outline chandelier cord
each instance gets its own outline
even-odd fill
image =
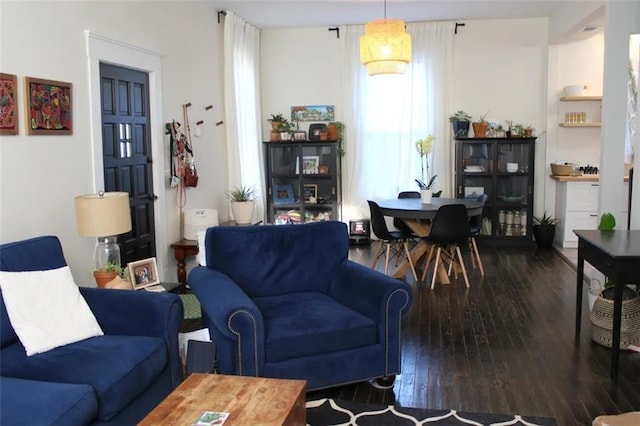
[[[387,17],[387,4],[386,0],[384,0],[384,18],[386,21]]]

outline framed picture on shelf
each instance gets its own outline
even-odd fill
[[[72,84],[58,81],[40,79],[31,77],[24,77],[25,104],[26,118],[26,133],[30,135],[72,135]]]
[[[273,202],[275,205],[288,204],[292,204],[295,202],[293,186],[290,184],[274,184],[272,192]]]
[[[154,257],[128,263],[127,267],[129,272],[129,276],[135,290],[140,289],[160,283],[157,266],[156,259],[157,258]]]
[[[479,196],[484,194],[484,187],[465,187],[464,189],[464,193],[465,199],[471,199],[476,200]]]
[[[302,174],[318,174],[319,160],[319,156],[303,156],[302,167]]]
[[[305,203],[316,203],[317,201],[317,185],[315,184],[304,184],[303,187],[303,199]]]

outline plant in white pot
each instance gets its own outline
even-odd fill
[[[421,191],[422,204],[430,204],[432,197],[439,197],[442,191],[434,193],[432,191],[437,175],[430,177],[429,168],[429,155],[431,154],[433,147],[433,142],[436,138],[432,135],[428,135],[427,138],[416,141],[415,145],[417,150],[420,155],[421,171],[421,179],[415,179],[415,181],[418,185]]]
[[[250,187],[242,185],[232,188],[231,190],[225,191],[225,193],[230,201],[232,213],[236,224],[243,225],[250,224],[253,217],[255,192],[256,192],[255,186]]]

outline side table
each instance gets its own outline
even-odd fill
[[[176,242],[170,245],[174,250],[174,255],[177,262],[177,276],[178,282],[182,284],[186,284],[186,273],[185,262],[188,256],[195,256],[199,253],[198,242],[195,240],[189,240],[183,239]]]

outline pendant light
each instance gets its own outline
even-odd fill
[[[360,37],[360,59],[363,64],[367,66],[367,73],[370,75],[383,74],[403,74],[406,70],[406,66],[411,60],[411,35],[405,31],[405,25],[404,21],[396,19],[387,19],[386,14],[386,0],[384,2],[384,19],[374,20],[365,25],[365,35]]]

